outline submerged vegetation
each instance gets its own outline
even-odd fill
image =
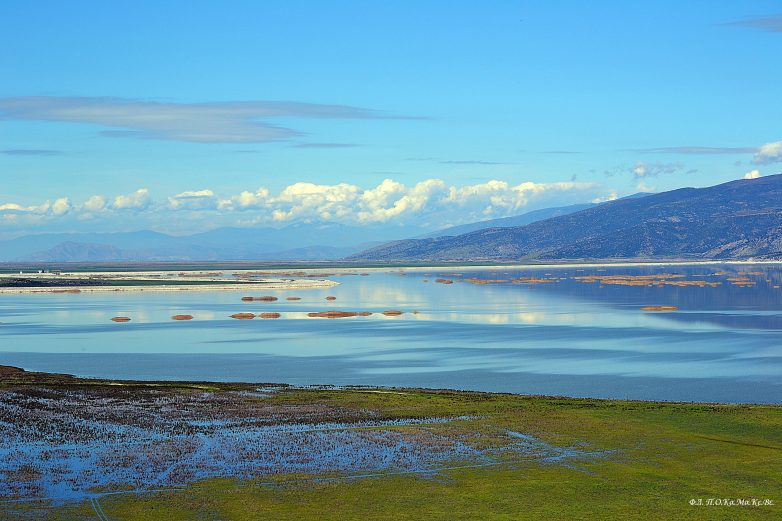
[[[0,373],[0,452],[2,464],[0,519],[237,519],[779,519],[782,484],[782,408],[775,406],[695,404],[580,399],[411,389],[351,388],[298,388],[260,384],[86,380],[4,368]],[[750,501],[730,506],[707,504],[713,498]]]

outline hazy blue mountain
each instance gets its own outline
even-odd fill
[[[27,260],[38,262],[52,262],[63,261],[67,259],[76,259],[87,262],[105,262],[121,260],[134,260],[126,253],[113,246],[104,244],[69,242],[61,243],[47,250],[35,253],[29,256]]]
[[[561,215],[565,215],[596,206],[596,203],[585,203],[583,204],[577,204],[561,207],[540,209],[509,217],[493,219],[465,224],[451,227],[422,235],[416,238],[421,239],[448,236],[455,236],[483,229],[494,228],[514,227],[521,226]]]
[[[26,236],[0,242],[0,261],[59,262],[100,261],[199,261],[222,260],[330,260],[342,258],[394,238],[408,236],[414,230],[409,228],[369,227],[354,227],[338,224],[314,224],[300,223],[281,228],[220,228],[188,236],[175,236],[149,231],[113,233],[52,233]]]
[[[547,208],[530,211],[519,215],[482,221],[455,226],[439,230],[415,237],[417,239],[431,238],[447,236],[453,236],[460,235],[474,231],[491,228],[501,228],[522,226],[543,220],[572,213],[597,206],[605,203],[582,203],[559,207]],[[643,197],[651,194],[645,192],[640,192],[621,198],[624,199],[633,199]]]
[[[296,261],[319,260],[338,260],[382,244],[382,241],[376,242],[363,243],[359,245],[345,247],[323,246],[311,246],[270,253],[265,256],[264,260],[287,260]]]
[[[74,243],[104,245],[112,246],[117,249],[143,249],[163,246],[173,237],[152,231],[138,231],[136,232],[101,233],[51,233],[30,235],[8,240],[0,241],[0,261],[7,261],[19,259],[29,256],[35,253],[51,249],[61,244],[70,242]]]
[[[484,229],[453,237],[395,241],[353,256],[354,260],[410,261],[493,260],[504,261],[541,259],[678,258],[711,259],[742,258],[782,258],[782,174],[751,180],[741,180],[701,189],[685,188],[638,198],[627,198],[606,203],[573,213],[540,221],[520,227]]]

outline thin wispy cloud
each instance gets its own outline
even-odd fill
[[[434,157],[409,157],[404,159],[407,161],[412,161],[431,162],[440,164],[459,165],[505,165],[509,163],[495,161],[471,159],[472,160],[445,160]]]
[[[684,171],[684,165],[681,163],[663,163],[659,162],[651,163],[640,161],[633,166],[630,170],[636,178],[652,177],[662,174],[668,174],[680,172]]]
[[[190,103],[161,102],[139,99],[104,97],[65,97],[29,96],[0,98],[0,120],[15,121],[42,121],[99,125],[110,128],[101,131],[101,135],[122,138],[166,140],[206,143],[259,143],[292,138],[302,135],[298,130],[269,122],[277,118],[360,119],[422,119],[403,116],[394,116],[370,109],[341,105],[316,104],[284,101],[253,101]]]
[[[680,162],[654,162],[638,161],[629,167],[627,164],[617,166],[611,169],[604,170],[604,174],[609,177],[620,175],[632,174],[635,179],[639,179],[657,176],[663,174],[685,173],[689,174],[697,172],[697,169],[690,169],[686,170],[684,164]]]
[[[441,164],[464,165],[503,165],[508,163],[501,162],[480,160],[446,160],[438,162]]]
[[[361,146],[357,144],[347,143],[300,143],[292,146],[293,148],[312,149],[330,149],[349,148],[353,148]]]
[[[544,151],[543,153],[547,154],[564,155],[578,154],[582,153],[578,151],[564,150],[547,150],[549,151]]]
[[[38,156],[42,157],[51,156],[56,156],[63,155],[62,151],[47,149],[8,149],[0,151],[4,154],[12,156]]]
[[[775,15],[764,16],[745,19],[726,23],[721,25],[748,28],[767,32],[782,33],[782,14],[777,14]]]
[[[674,147],[664,147],[640,149],[630,149],[631,152],[651,153],[672,154],[705,155],[736,154],[740,154],[753,153],[757,151],[757,147],[721,147],[699,146],[676,146]]]

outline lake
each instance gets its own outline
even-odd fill
[[[371,271],[369,276],[347,275],[332,277],[342,285],[326,289],[263,292],[280,298],[275,302],[241,302],[242,292],[212,292],[37,294],[0,294],[0,363],[37,371],[63,372],[86,377],[272,382],[298,384],[405,386],[605,398],[724,402],[782,403],[782,268],[779,264],[658,266],[571,266],[528,268],[450,268]],[[327,310],[368,311],[373,315],[339,319],[309,318],[306,313]],[[279,312],[280,319],[234,320],[228,316],[240,312]],[[643,311],[645,306],[676,306],[676,312]],[[109,318],[120,315],[132,317],[131,323],[113,323]],[[171,315],[192,314],[192,321],[172,321]],[[384,309],[404,311],[400,316],[383,316]],[[437,283],[436,279],[453,280],[452,284]]]

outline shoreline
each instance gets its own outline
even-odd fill
[[[632,398],[617,398],[594,396],[578,396],[565,394],[533,393],[468,389],[459,389],[451,387],[431,387],[400,385],[346,384],[333,384],[323,383],[301,384],[281,382],[239,380],[179,379],[136,379],[114,378],[43,371],[30,371],[18,366],[11,366],[0,363],[0,391],[4,385],[14,384],[35,385],[55,382],[73,385],[102,385],[136,387],[189,387],[208,386],[216,388],[245,388],[268,387],[304,391],[366,392],[379,393],[422,393],[460,395],[504,396],[534,400],[563,400],[581,402],[597,402],[605,404],[624,404],[713,406],[738,408],[755,407],[782,409],[782,402],[717,401],[701,400],[675,400]]]
[[[109,275],[128,276],[145,276],[159,274],[184,273],[201,273],[215,271],[242,274],[262,272],[308,272],[313,271],[342,273],[347,272],[373,272],[411,270],[469,269],[473,270],[488,269],[516,269],[608,267],[743,265],[782,265],[782,259],[734,260],[636,260],[618,260],[603,259],[588,261],[553,261],[544,263],[504,262],[485,263],[475,262],[409,263],[344,263],[328,261],[309,261],[273,262],[261,260],[255,261],[193,261],[177,263],[129,262],[98,264],[83,262],[39,263],[0,262],[0,278],[18,276],[20,270],[55,269],[62,268],[63,274],[87,274],[97,276]],[[26,272],[24,276],[52,275],[50,273]],[[147,267],[152,269],[132,270],[137,267]]]
[[[676,266],[756,265],[782,265],[782,261],[774,260],[751,261],[733,260],[731,261],[664,261],[642,262],[594,262],[572,263],[530,264],[493,264],[481,265],[463,264],[425,265],[407,265],[376,267],[363,266],[349,267],[305,267],[293,269],[277,268],[250,270],[246,271],[253,272],[275,273],[282,272],[322,272],[326,270],[336,273],[353,272],[359,271],[366,272],[395,272],[453,270],[466,271],[524,269],[548,269],[581,268],[632,267],[651,266],[655,267]]]
[[[148,285],[74,284],[68,285],[0,287],[1,294],[108,292],[142,292],[213,291],[313,289],[334,287],[341,284],[326,277],[353,275],[369,275],[373,273],[408,273],[426,271],[436,272],[444,270],[470,272],[492,270],[587,269],[691,266],[721,266],[782,265],[782,261],[764,260],[760,261],[731,260],[727,261],[682,261],[563,263],[541,264],[445,265],[353,266],[314,266],[243,269],[221,269],[218,262],[214,270],[177,268],[140,271],[70,271],[18,273],[0,273],[0,284],[5,279],[25,279],[55,281],[59,279],[73,281],[97,279],[103,281],[115,280],[153,283]],[[318,275],[323,279],[279,278],[287,275],[310,277]],[[254,280],[245,278],[252,275],[269,278]],[[187,284],[175,284],[177,280],[187,281]],[[227,278],[226,272],[238,278]]]
[[[208,292],[215,291],[242,291],[322,289],[337,286],[339,282],[328,280],[300,280],[270,279],[263,281],[239,281],[220,284],[219,282],[191,280],[193,282],[206,282],[201,284],[185,284],[115,285],[84,285],[52,286],[0,287],[0,294],[36,294],[40,293],[53,294],[72,294],[90,292],[167,292],[192,291]],[[162,279],[134,279],[152,282],[160,282]]]
[[[44,385],[53,383],[71,385],[145,387],[173,387],[192,388],[203,386],[226,389],[268,387],[292,390],[307,391],[389,393],[415,393],[461,395],[503,396],[535,400],[563,400],[581,402],[597,402],[607,404],[624,404],[714,406],[737,408],[756,407],[782,409],[782,403],[774,402],[733,402],[622,398],[614,398],[587,396],[575,396],[560,394],[537,394],[506,391],[494,391],[440,387],[401,386],[395,385],[344,385],[320,383],[303,385],[294,383],[196,379],[192,380],[170,379],[135,379],[109,378],[43,371],[29,371],[20,367],[0,364],[0,390],[6,385]]]

